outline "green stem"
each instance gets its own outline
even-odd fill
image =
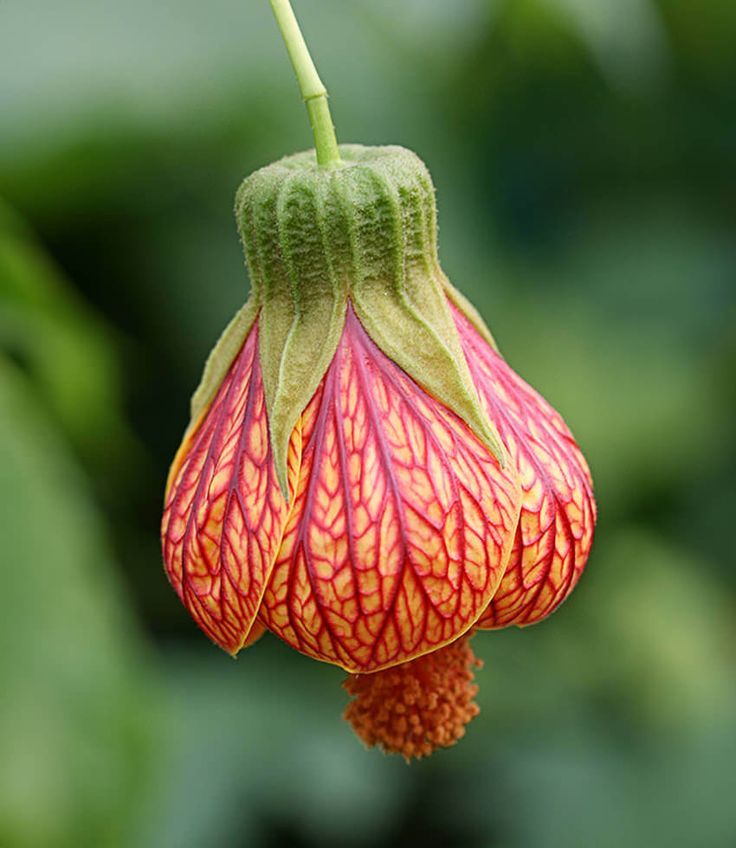
[[[327,100],[327,91],[318,74],[291,6],[289,0],[270,0],[271,5],[291,60],[308,113],[314,138],[318,164],[323,167],[340,162],[339,150]]]

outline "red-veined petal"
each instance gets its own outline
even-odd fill
[[[510,554],[519,511],[519,491],[514,470],[504,470],[458,417],[425,393],[372,342],[350,307],[341,341],[321,387],[302,419],[303,453],[294,506],[260,614],[267,627],[302,652],[358,672],[372,671],[412,659],[453,641],[473,625],[497,588]]]
[[[258,325],[250,332],[207,411],[187,436],[172,467],[162,526],[162,542],[166,570],[173,587],[199,626],[212,640],[231,653],[236,653],[248,639],[282,538],[288,507],[276,480],[269,441],[264,393],[258,354]],[[293,488],[300,459],[300,425],[293,434],[289,454],[289,481]]]
[[[463,314],[453,307],[457,325],[474,381],[491,420],[496,427],[518,472],[522,487],[522,508],[513,551],[504,577],[489,606],[478,621],[478,628],[493,629],[513,624],[527,625],[546,617],[567,597],[582,573],[591,547],[596,514],[589,469],[573,437],[560,415],[510,368],[503,358],[486,343]]]

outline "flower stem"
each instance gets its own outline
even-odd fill
[[[271,5],[293,66],[303,99],[306,105],[314,138],[318,164],[322,166],[327,166],[340,162],[340,157],[336,137],[327,100],[327,91],[319,76],[291,6],[289,0],[270,0]]]

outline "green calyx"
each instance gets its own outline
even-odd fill
[[[259,349],[275,466],[282,489],[286,494],[286,464],[289,441],[297,421],[319,385],[335,353],[343,329],[348,300],[372,340],[420,386],[464,420],[503,465],[504,449],[478,399],[448,304],[452,300],[493,344],[490,335],[472,306],[449,284],[438,263],[435,192],[427,168],[413,152],[400,147],[341,146],[341,161],[327,167],[318,166],[314,151],[293,155],[257,171],[245,180],[237,194],[235,212],[251,276],[252,292],[243,314],[233,321],[209,359],[205,384],[198,390],[199,406],[210,399],[237,347],[258,315]]]

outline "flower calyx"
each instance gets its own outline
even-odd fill
[[[454,294],[438,263],[435,192],[427,168],[413,152],[397,146],[377,147],[341,145],[342,161],[326,168],[318,165],[313,151],[292,155],[257,171],[245,180],[237,193],[235,213],[252,282],[251,298],[226,330],[210,357],[202,383],[193,399],[193,421],[205,410],[256,317],[259,322],[260,354],[271,441],[279,484],[286,497],[286,466],[289,440],[299,417],[320,384],[338,346],[349,300],[370,338],[420,386],[460,417],[503,465],[505,450],[479,401],[446,299]]]

